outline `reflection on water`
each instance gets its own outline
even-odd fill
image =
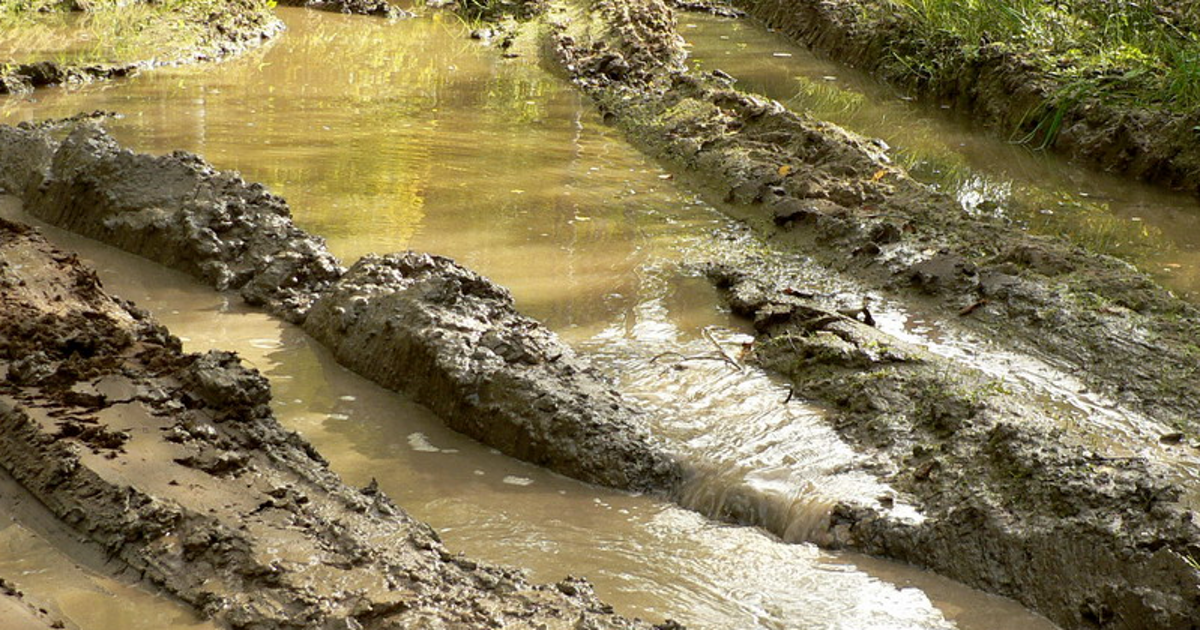
[[[739,88],[764,94],[792,107],[869,136],[881,138],[894,147],[894,155],[916,177],[955,195],[967,212],[1007,217],[1037,233],[1063,235],[1090,249],[1128,259],[1186,298],[1200,302],[1200,201],[1190,195],[1173,193],[1072,165],[1064,159],[1008,143],[972,128],[969,122],[909,101],[903,95],[841,64],[818,58],[806,49],[753,23],[691,14],[681,17],[682,32],[689,42],[694,62],[707,69],[720,69],[737,78]]]

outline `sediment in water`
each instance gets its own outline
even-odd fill
[[[26,93],[36,88],[125,77],[150,68],[194,62],[216,60],[231,56],[257,46],[279,34],[283,29],[283,23],[275,17],[263,0],[232,0],[218,4],[216,10],[205,14],[202,18],[180,13],[178,20],[194,20],[204,30],[199,42],[187,49],[162,51],[151,58],[110,63],[76,63],[48,60],[0,66],[0,95]]]
[[[553,9],[547,16],[547,54],[634,142],[725,199],[725,207],[784,249],[793,248],[862,283],[1023,350],[1073,367],[1092,386],[1165,424],[1196,433],[1199,408],[1200,314],[1124,263],[992,221],[967,218],[953,200],[920,184],[889,164],[885,146],[730,88],[726,78],[689,71],[671,11],[660,0],[600,0],[583,9]],[[1193,628],[1200,617],[1200,533],[1192,513],[1176,503],[1180,493],[1152,462],[1105,457],[1079,445],[1079,437],[1063,433],[1033,395],[889,337],[817,300],[805,286],[778,285],[773,273],[746,260],[744,268],[710,268],[738,311],[757,320],[756,362],[790,377],[800,394],[833,407],[832,424],[880,464],[884,480],[913,498],[924,520],[895,519],[883,507],[837,506],[826,531],[813,533],[814,541],[913,562],[991,592],[1012,596],[1067,627],[1136,628]]]
[[[644,417],[543,325],[518,313],[507,290],[449,260],[410,253],[363,259],[347,274],[319,239],[294,226],[286,202],[232,173],[218,172],[197,156],[180,152],[158,158],[125,150],[96,125],[79,124],[60,143],[50,136],[55,124],[20,128],[0,127],[0,186],[23,198],[27,212],[50,223],[187,272],[219,290],[238,290],[246,301],[299,325],[332,350],[340,363],[369,379],[407,394],[434,410],[452,427],[504,452],[574,478],[626,490],[672,492],[684,472],[652,439],[644,427]]]
[[[530,585],[517,571],[482,564],[448,553],[429,527],[412,519],[373,486],[357,490],[344,485],[306,441],[278,425],[270,408],[271,391],[266,379],[230,353],[184,354],[177,339],[137,307],[105,295],[94,273],[23,225],[0,220],[0,375],[0,465],[59,518],[118,564],[234,629],[460,627],[635,628],[649,625],[615,616],[580,580],[568,579],[554,586]]]

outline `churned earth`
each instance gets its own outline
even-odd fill
[[[6,221],[0,224],[0,281],[3,285],[0,363],[5,378],[0,393],[0,464],[60,519],[121,565],[141,574],[143,579],[233,628],[415,628],[469,627],[628,628],[649,626],[619,617],[592,596],[586,582],[570,579],[553,586],[533,586],[513,570],[483,565],[447,552],[431,529],[409,517],[372,484],[359,490],[345,486],[307,442],[278,425],[268,405],[271,396],[268,381],[233,354],[217,351],[194,356],[181,352],[179,341],[136,306],[105,295],[93,272],[69,254],[52,248],[32,229]]]

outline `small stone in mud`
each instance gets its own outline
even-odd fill
[[[1176,431],[1163,434],[1159,439],[1160,443],[1165,444],[1174,445],[1182,443],[1185,437],[1184,433]]]

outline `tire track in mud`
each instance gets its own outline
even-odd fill
[[[1122,263],[990,222],[964,219],[951,199],[923,187],[889,164],[883,149],[870,141],[729,88],[723,77],[689,72],[670,10],[655,0],[602,0],[586,8],[550,9],[546,45],[552,60],[641,148],[695,178],[699,186],[724,197],[731,212],[781,247],[790,247],[905,302],[920,304],[948,318],[973,321],[972,330],[1077,366],[1086,382],[1165,423],[1186,423],[1195,416],[1196,380],[1160,378],[1164,370],[1188,373],[1196,364],[1197,312]],[[800,392],[835,409],[831,422],[845,437],[891,464],[884,478],[915,498],[926,520],[915,526],[898,522],[878,508],[840,507],[822,544],[846,546],[919,564],[986,590],[1014,597],[1068,627],[1191,627],[1200,615],[1200,574],[1194,565],[1200,537],[1192,512],[1177,504],[1181,489],[1164,480],[1153,461],[1109,458],[1080,445],[1055,425],[1053,410],[972,370],[882,334],[858,318],[837,312],[806,285],[778,286],[770,268],[751,260],[707,270],[737,311],[756,320],[755,362],[789,376]]]

